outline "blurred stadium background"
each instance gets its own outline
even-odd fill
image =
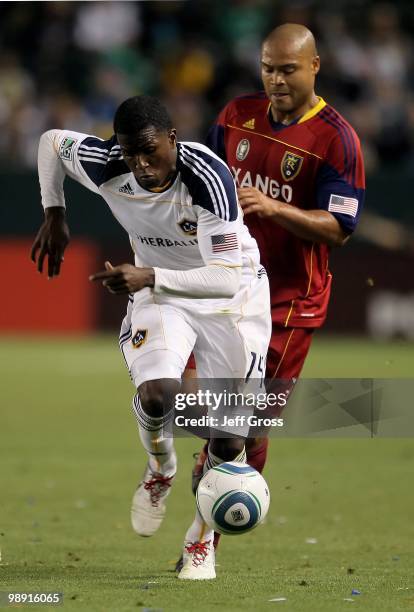
[[[316,91],[340,110],[356,129],[364,147],[368,185],[366,211],[352,243],[332,254],[331,265],[334,275],[333,298],[324,332],[384,339],[401,338],[408,343],[414,339],[414,293],[412,275],[414,260],[414,211],[411,201],[414,164],[414,95],[413,60],[414,5],[409,0],[390,3],[350,0],[333,3],[308,0],[285,2],[265,0],[186,0],[150,2],[2,2],[0,8],[0,178],[2,191],[0,256],[3,263],[3,286],[7,288],[0,316],[0,333],[86,333],[117,328],[125,306],[124,300],[109,295],[87,282],[88,273],[101,268],[105,258],[117,263],[132,259],[127,238],[99,198],[66,181],[72,239],[63,269],[63,277],[49,284],[37,275],[28,258],[29,247],[42,218],[36,171],[36,153],[39,135],[48,128],[69,128],[106,137],[111,134],[112,115],[120,101],[133,94],[146,93],[161,96],[172,112],[180,139],[202,140],[217,111],[234,95],[260,88],[259,59],[260,40],[276,24],[286,21],[304,22],[316,33],[322,64]]]

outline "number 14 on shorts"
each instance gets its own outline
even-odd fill
[[[263,384],[265,369],[266,361],[264,356],[255,352],[251,351],[251,359],[248,371],[245,380],[246,384],[251,378],[256,379],[260,379],[259,387],[262,388]]]

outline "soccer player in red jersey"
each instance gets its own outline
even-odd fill
[[[227,162],[234,176],[238,189],[239,202],[245,213],[245,221],[256,240],[270,281],[273,330],[267,358],[266,378],[271,379],[297,380],[309,350],[314,329],[322,325],[326,317],[332,277],[328,267],[328,256],[331,247],[343,246],[355,228],[364,200],[365,183],[363,161],[359,140],[353,129],[339,113],[315,93],[314,86],[320,63],[313,35],[306,27],[296,24],[284,24],[273,30],[262,45],[261,66],[264,91],[239,97],[229,102],[219,115],[208,136],[207,145]],[[265,464],[268,439],[254,439],[246,446],[248,463],[260,471]],[[193,473],[196,485],[206,455],[202,451]]]

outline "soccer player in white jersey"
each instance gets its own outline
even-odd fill
[[[122,102],[114,117],[114,136],[108,140],[66,130],[49,130],[40,138],[38,168],[45,219],[33,244],[32,258],[41,273],[46,257],[49,277],[58,275],[70,234],[65,220],[64,177],[68,175],[106,200],[115,217],[128,233],[135,255],[135,265],[125,263],[114,266],[106,261],[105,270],[93,275],[90,280],[101,280],[110,293],[130,295],[126,316],[121,327],[120,346],[136,389],[133,405],[142,443],[148,454],[148,464],[133,498],[131,517],[134,530],[142,536],[150,536],[158,529],[165,514],[165,502],[176,474],[177,462],[172,437],[163,434],[173,414],[173,404],[189,355],[194,351],[199,378],[229,378],[262,377],[256,367],[264,362],[271,330],[268,282],[260,264],[257,246],[243,223],[232,177],[226,165],[209,148],[197,143],[178,142],[168,113],[157,99],[139,95]],[[184,565],[179,575],[181,579],[215,579],[213,535],[197,513],[185,536],[183,549]],[[236,437],[212,439],[206,469],[228,460],[245,461],[244,440]]]

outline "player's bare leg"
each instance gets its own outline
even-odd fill
[[[197,509],[196,514],[193,522],[185,536],[182,557],[182,568],[178,576],[179,579],[194,580],[201,580],[212,579],[216,578],[215,567],[214,531],[206,525]],[[204,473],[209,469],[226,461],[235,461],[244,462],[246,458],[244,446],[244,439],[235,438],[227,439],[214,439],[210,441],[208,452],[203,468]]]
[[[137,417],[141,441],[148,454],[148,462],[142,479],[133,497],[131,511],[131,520],[134,531],[142,536],[151,536],[158,530],[165,515],[166,509],[165,501],[171,490],[177,467],[177,461],[173,443],[173,437],[165,435],[164,429],[168,425],[173,413],[173,398],[179,387],[178,381],[167,379],[146,382],[139,386],[138,392],[134,399],[134,411]]]

